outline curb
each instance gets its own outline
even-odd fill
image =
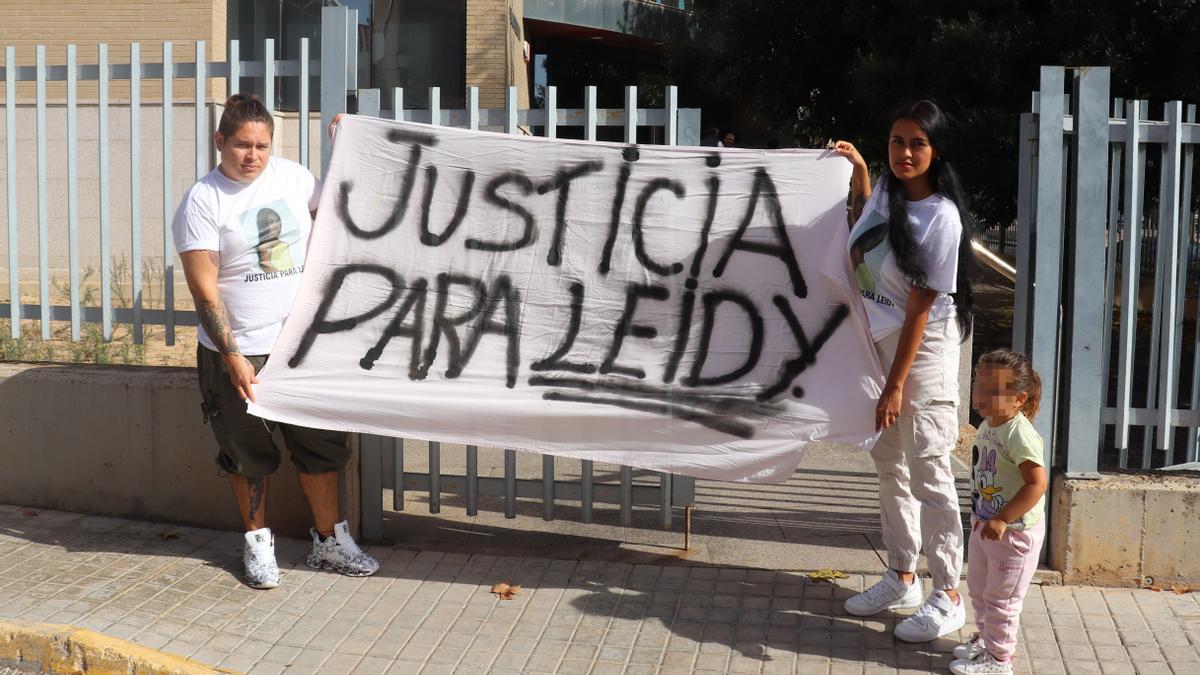
[[[209,675],[234,673],[229,670],[216,668],[181,657],[161,652],[88,630],[65,625],[0,620],[0,668],[11,667],[24,671],[62,673],[126,674],[130,673],[162,675]]]

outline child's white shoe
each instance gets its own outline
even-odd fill
[[[962,598],[956,604],[943,590],[935,590],[926,601],[914,614],[898,624],[894,630],[894,635],[901,640],[914,643],[930,641],[961,629],[965,623],[965,604]]]
[[[975,658],[986,651],[983,644],[982,635],[977,632],[972,635],[967,642],[960,644],[953,649],[953,656],[959,660],[971,660]]]
[[[997,660],[985,651],[972,659],[961,659],[954,661],[950,664],[950,671],[956,675],[1007,675],[1013,673],[1013,668],[1011,662],[1002,663]]]

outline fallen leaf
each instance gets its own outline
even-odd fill
[[[826,568],[810,572],[806,575],[810,580],[820,582],[827,582],[831,583],[836,579],[844,579],[849,577],[843,571]]]
[[[159,537],[165,541],[169,541],[175,539],[179,539],[183,537],[182,533],[177,530],[169,529],[171,530],[166,530],[160,533]]]
[[[1172,586],[1172,590],[1176,595],[1181,595],[1192,592],[1196,590],[1187,585],[1176,584]]]
[[[25,517],[35,517],[39,515],[37,511],[30,509],[24,509],[19,514]]]
[[[490,592],[499,595],[501,600],[510,600],[521,590],[521,586],[517,585],[510,585],[505,582],[499,582],[493,586]]]
[[[1163,588],[1157,585],[1153,585],[1147,586],[1148,590],[1151,590],[1156,592],[1160,592],[1164,589]]]

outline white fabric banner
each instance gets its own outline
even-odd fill
[[[256,388],[253,415],[311,427],[533,451],[720,480],[779,482],[791,476],[809,440],[832,440],[864,447],[874,439],[874,410],[882,379],[846,253],[848,162],[827,152],[645,146],[522,137],[349,116],[340,123],[298,296]]]

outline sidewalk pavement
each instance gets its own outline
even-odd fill
[[[565,673],[828,673],[945,672],[951,647],[969,631],[925,645],[898,644],[889,633],[900,615],[858,619],[842,612],[841,600],[876,580],[872,575],[853,574],[833,585],[810,581],[800,573],[700,564],[646,564],[426,551],[395,547],[372,547],[383,566],[374,578],[354,579],[305,568],[306,541],[277,540],[277,554],[284,574],[281,588],[259,592],[241,585],[241,538],[234,533],[66,513],[0,505],[0,618],[74,625],[225,668],[256,673],[484,673],[548,672]],[[1141,590],[1043,586],[1032,588],[1026,601],[1018,659],[1019,673],[1200,673],[1200,595]],[[512,600],[501,600],[489,590],[499,580],[523,586]]]

